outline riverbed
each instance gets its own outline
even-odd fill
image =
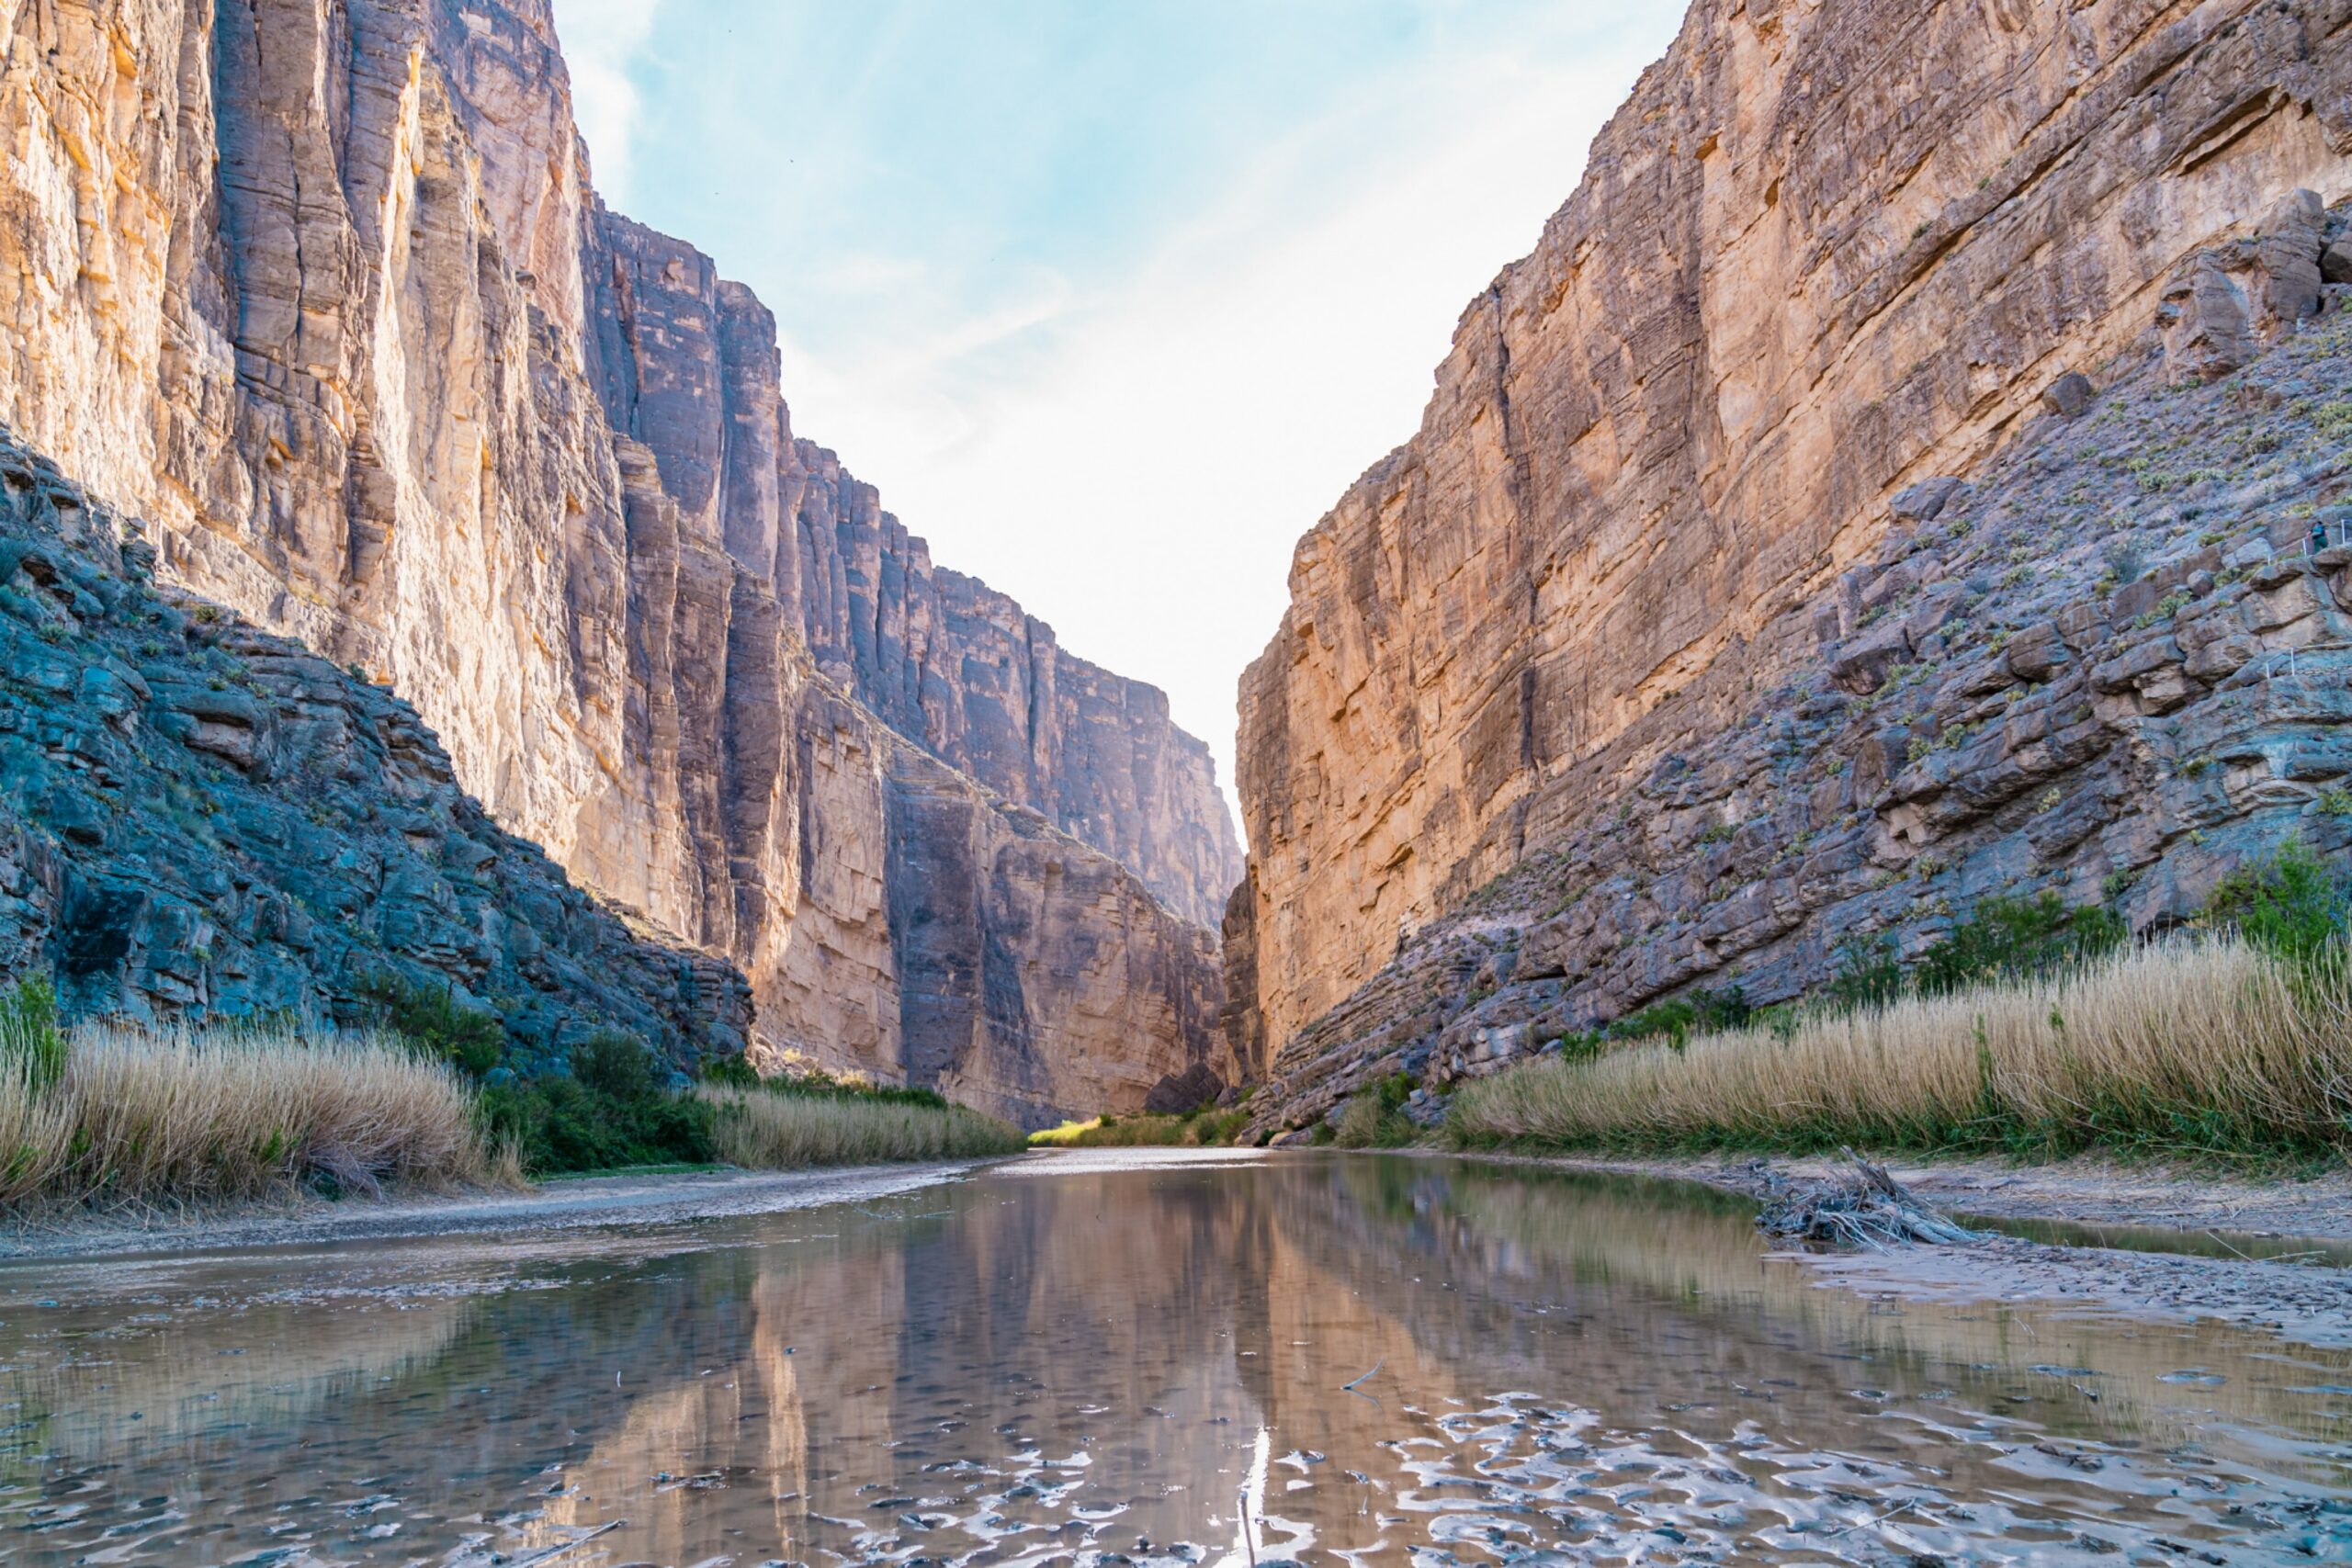
[[[672,1208],[488,1234],[331,1241],[17,1263],[0,1269],[0,1550],[10,1563],[623,1563],[1184,1564],[1533,1562],[2234,1562],[2352,1561],[2352,1348],[2299,1324],[2147,1314],[2126,1299],[2015,1292],[1996,1269],[1908,1279],[1900,1266],[1818,1263],[1770,1252],[1740,1199],[1686,1183],[1396,1156],[1099,1150],[880,1183],[813,1205],[687,1219]]]

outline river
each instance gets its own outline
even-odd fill
[[[1740,1202],[1690,1186],[1383,1156],[1160,1156],[1108,1151],[1038,1156],[863,1201],[702,1223],[10,1266],[0,1279],[0,1554],[12,1563],[1048,1564],[1628,1562],[2218,1562],[2352,1561],[2352,1351],[2307,1348],[2262,1329],[1959,1300],[1897,1301],[1828,1284],[1803,1261],[1769,1256]]]

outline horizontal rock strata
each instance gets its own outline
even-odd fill
[[[2160,311],[2141,343],[2024,421],[2008,448],[1972,471],[1906,489],[1882,520],[1880,545],[1804,610],[1810,655],[1760,681],[1757,665],[1725,660],[1604,750],[1588,780],[1599,807],[1407,941],[1362,988],[1295,1035],[1262,1098],[1269,1129],[1325,1116],[1368,1082],[1403,1071],[1432,1089],[1544,1053],[1553,1043],[1677,992],[1735,989],[1758,1007],[1800,997],[1834,976],[1855,942],[1914,956],[1987,896],[2040,895],[2109,908],[2143,934],[2194,919],[2222,876],[2295,839],[2332,858],[2352,847],[2352,478],[2342,435],[2352,424],[2352,288],[2326,286],[2301,317],[2269,320],[2271,342],[2210,384],[2177,355],[2180,321]],[[2292,197],[2265,233],[2290,231],[2300,210],[2310,261],[2352,220]],[[2252,242],[2193,257],[2189,275],[2254,257]],[[2267,285],[2259,264],[2237,274],[2256,298]]]

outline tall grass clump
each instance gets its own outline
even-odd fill
[[[1029,1134],[1028,1143],[1036,1147],[1222,1146],[1233,1144],[1249,1122],[1249,1111],[1238,1105],[1230,1108],[1202,1107],[1181,1113],[1106,1114],[1083,1121],[1071,1121]]]
[[[833,1085],[808,1091],[783,1079],[756,1087],[707,1082],[697,1087],[693,1097],[711,1115],[714,1143],[720,1158],[747,1168],[778,1169],[814,1166],[976,1157],[1011,1154],[1025,1146],[1022,1134],[1009,1124],[923,1091],[896,1093],[844,1091]]]
[[[2250,1160],[2339,1156],[2352,1150],[2352,965],[2343,962],[2341,933],[2298,962],[2233,931],[2190,937],[1933,994],[1911,993],[1845,1010],[1813,1010],[1772,1028],[1753,1028],[1524,1066],[1463,1089],[1450,1109],[1449,1134],[1467,1145],[1510,1143],[1635,1150],[1733,1147],[1815,1151],[1851,1142],[1879,1146],[2058,1155],[2098,1146],[2150,1156]]]
[[[1403,1114],[1403,1107],[1414,1086],[1411,1077],[1398,1074],[1366,1088],[1355,1095],[1342,1110],[1334,1130],[1333,1143],[1344,1148],[1397,1147],[1413,1141],[1420,1131]]]
[[[17,1021],[6,1022],[8,1070],[0,1073],[0,1202],[12,1207],[174,1203],[277,1197],[301,1190],[375,1192],[386,1185],[488,1180],[496,1173],[477,1130],[470,1097],[458,1075],[444,1065],[420,1059],[402,1043],[373,1036],[310,1035],[290,1028],[198,1035],[88,1022],[63,1035],[54,1074],[42,1082],[17,1054]]]
[[[53,987],[46,976],[33,976],[17,981],[0,999],[0,1072],[21,1077],[32,1089],[47,1089],[62,1074],[67,1046],[59,1022]]]

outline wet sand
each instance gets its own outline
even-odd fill
[[[1886,1169],[1917,1196],[1946,1211],[1999,1220],[2059,1222],[2067,1224],[2352,1242],[2352,1170],[2339,1170],[2305,1180],[2278,1178],[2254,1179],[2087,1159],[2023,1167],[1978,1157],[1927,1160],[1887,1159]],[[1763,1195],[1768,1168],[1799,1182],[1832,1176],[1843,1163],[1826,1157],[1775,1159],[1665,1156],[1634,1159],[1573,1156],[1531,1156],[1477,1153],[1458,1157],[1570,1170],[1690,1179],[1750,1198]]]

